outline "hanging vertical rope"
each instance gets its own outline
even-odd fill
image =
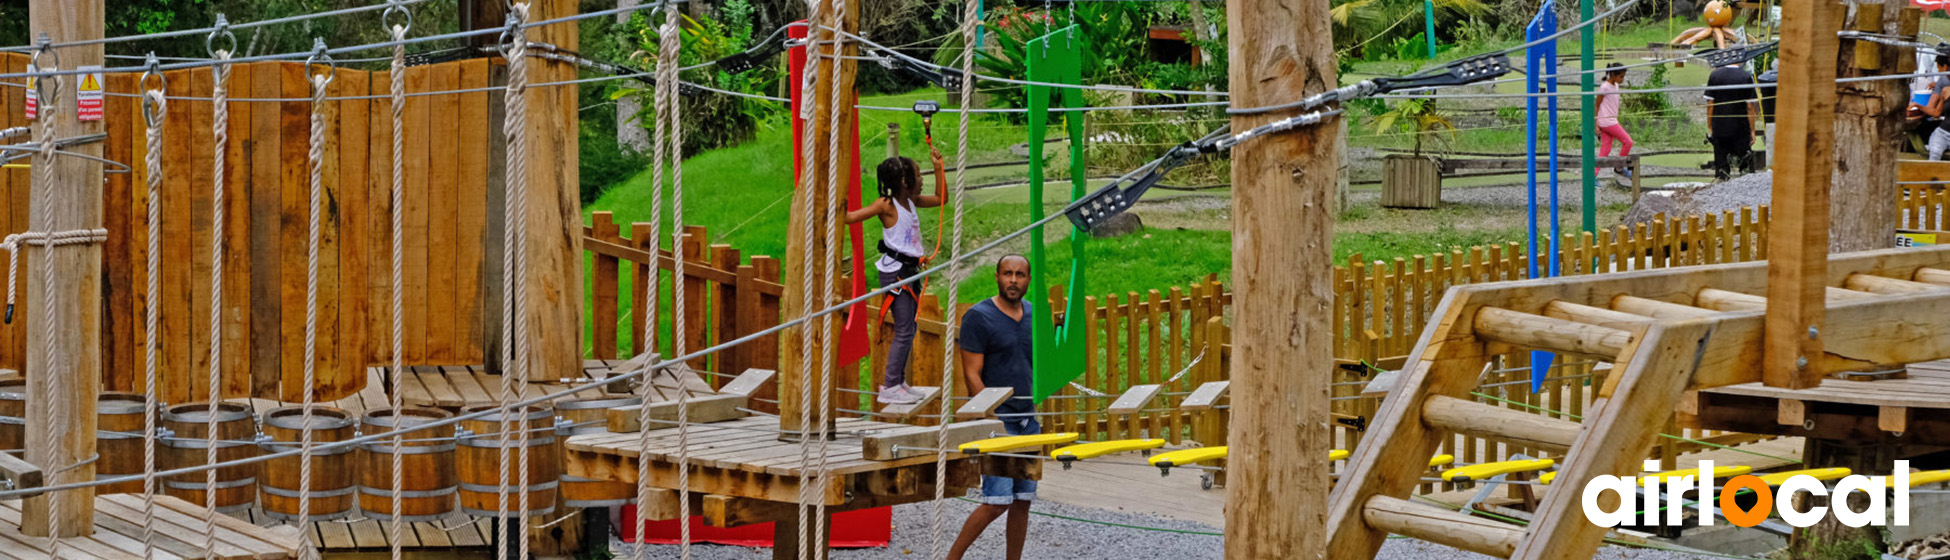
[[[53,257],[54,243],[48,242],[42,245],[43,287],[43,307],[44,371],[32,373],[42,378],[43,398],[51,417],[51,424],[42,436],[42,444],[50,455],[47,460],[59,460],[58,436],[66,431],[60,387],[65,378],[55,340],[61,329],[55,319],[58,306],[55,290],[56,268]],[[60,77],[45,76],[37,79],[37,85],[47,90],[39,94],[39,152],[33,165],[37,178],[36,185],[50,190],[55,188],[56,125],[59,107]],[[58,537],[61,499],[51,492],[46,501],[50,549],[55,557],[60,557],[61,543]],[[37,197],[46,232],[56,232],[62,229],[56,222],[57,197],[44,193]],[[41,48],[33,56],[32,66],[36,69],[58,69],[58,61],[53,61],[51,66],[43,65],[40,60],[43,53],[54,59],[47,34],[41,34]],[[56,465],[51,462],[42,469],[58,469]],[[52,470],[54,477],[58,477],[59,470]]]
[[[521,25],[527,20],[529,4],[522,2],[509,6],[508,28],[503,35],[502,53],[508,64],[508,82],[505,96],[506,112],[504,131],[506,138],[506,202],[504,242],[504,311],[508,330],[504,347],[502,381],[500,388],[500,425],[498,437],[500,462],[497,513],[504,537],[509,531],[508,524],[510,473],[506,466],[510,460],[509,436],[513,413],[505,405],[517,401],[517,383],[525,383],[527,361],[525,349],[519,347],[526,332],[525,308],[520,304],[525,282],[517,264],[525,255],[523,229],[525,218],[527,179],[525,165],[526,88],[528,83],[525,34]],[[523,510],[518,517],[521,524],[519,551],[521,559],[527,557],[528,540],[525,536],[527,511],[527,463],[525,450],[519,457],[523,492],[518,504]],[[507,558],[508,546],[506,538],[497,538],[497,556]],[[525,446],[527,430],[523,429],[521,439]]]
[[[665,95],[675,80],[664,75],[665,71],[679,64],[675,55],[665,55],[661,49],[656,56],[657,86],[652,92],[653,149],[652,154],[652,198],[650,214],[650,259],[645,277],[646,316],[640,336],[642,353],[648,355],[647,361],[655,363],[658,350],[658,334],[661,305],[661,269],[658,256],[662,235],[662,211],[664,199],[664,170],[667,141]],[[653,431],[649,427],[653,421],[650,406],[639,407],[639,424],[644,427],[638,431],[638,512],[635,526],[640,530],[649,519],[649,508],[643,506],[650,501],[650,469],[652,462],[648,454]],[[640,382],[645,396],[653,391],[654,383],[665,372],[661,369],[651,372]],[[639,539],[632,550],[635,560],[648,560],[648,546],[645,539]],[[688,523],[680,522],[683,527],[680,540],[688,542]],[[668,42],[667,37],[660,35],[660,42]],[[665,11],[675,11],[667,3]],[[679,488],[688,489],[686,483]]]
[[[312,88],[309,157],[309,227],[305,338],[301,409],[300,471],[299,476],[297,526],[303,528],[309,525],[310,500],[314,437],[313,418],[315,401],[317,316],[319,249],[322,242],[322,226],[323,170],[326,121],[324,113],[329,86],[335,77],[336,69],[322,39],[316,39],[314,57],[305,64],[307,74],[314,63],[325,65],[326,71],[311,76]],[[300,557],[306,560],[315,560],[319,554],[308,538],[301,536]]]
[[[951,266],[947,273],[948,301],[951,308],[959,301],[959,288],[962,271],[961,258],[963,231],[963,196],[966,182],[971,122],[970,114],[966,111],[973,103],[973,79],[963,79],[959,93],[959,106],[965,110],[957,115],[959,120],[954,187],[951,193],[953,210],[952,231],[946,259]],[[951,407],[947,404],[953,402],[955,379],[943,379],[938,425],[945,428],[937,433],[934,498],[933,525],[930,559],[942,558],[944,550],[945,508],[947,465],[947,454],[943,450],[948,444],[946,427],[952,420]],[[967,0],[962,31],[964,46],[960,61],[963,77],[972,76],[976,32],[980,23],[980,0]],[[943,342],[950,347],[943,353],[943,373],[955,371],[956,346],[960,316],[951,312],[944,320]]]
[[[389,25],[394,43],[389,79],[392,125],[391,185],[389,210],[391,221],[391,338],[390,405],[395,414],[404,408],[403,355],[404,320],[403,273],[403,185],[404,177],[403,154],[403,111],[405,100],[405,38],[412,25],[411,13],[395,0],[390,0],[391,5],[382,15],[382,22],[390,20],[395,12],[404,15],[403,24]],[[404,527],[402,514],[404,477],[403,435],[394,435],[390,447],[392,484],[390,488],[389,550],[392,560],[402,560]]]
[[[158,199],[161,182],[162,152],[162,128],[167,111],[166,78],[159,70],[159,60],[151,52],[147,61],[149,68],[140,81],[146,87],[153,76],[156,86],[146,89],[143,100],[143,111],[146,127],[146,151],[145,155],[147,194],[145,199],[148,233],[148,252],[146,256],[147,294],[144,298],[145,316],[144,440],[143,445],[144,460],[143,487],[143,539],[145,560],[153,560],[157,557],[154,544],[156,481],[157,412],[159,407],[157,362],[158,352],[159,306],[154,295],[160,291],[160,205]]]
[[[683,199],[682,138],[678,89],[681,37],[679,33],[679,14],[675,5],[667,4],[663,9],[666,19],[661,29],[660,44],[657,114],[660,124],[668,127],[667,145],[672,173],[673,305],[673,355],[681,356],[687,352],[686,290]],[[683,375],[676,376],[678,472],[680,542],[679,555],[681,560],[691,559],[690,492],[688,487],[691,468],[688,448],[690,431],[688,391],[686,385],[688,370],[679,370]],[[660,144],[666,143],[660,134]]]
[[[807,543],[809,534],[812,493],[810,476],[812,444],[808,427],[813,423],[812,410],[807,404],[811,399],[811,384],[801,382],[797,396],[800,412],[797,436],[800,440],[800,489],[798,499],[798,542]],[[815,105],[812,101],[816,91],[821,58],[818,53],[822,3],[818,0],[809,0],[807,20],[810,24],[806,44],[806,61],[803,73],[799,108],[795,107],[799,119],[809,124]],[[818,197],[811,180],[815,152],[812,139],[802,136],[800,140],[801,158],[796,195],[806,201],[801,208],[802,223],[810,226],[818,212],[814,207]],[[814,324],[799,325],[801,369],[812,362]],[[810,317],[815,309],[812,275],[805,274],[802,267],[802,302],[801,317]],[[815,261],[814,243],[808,238],[802,245],[801,266],[808,266]],[[805,559],[803,546],[799,558]]]
[[[830,46],[834,63],[830,70],[833,77],[829,89],[828,148],[829,154],[827,184],[831,186],[824,212],[826,228],[824,246],[827,254],[823,260],[825,284],[820,294],[821,308],[826,307],[837,292],[838,232],[845,200],[840,184],[839,169],[845,165],[847,157],[840,149],[841,127],[849,122],[844,116],[853,104],[847,102],[848,91],[843,91],[838,81],[843,66],[844,46],[843,32],[847,16],[845,2],[834,2],[831,27],[833,40]],[[830,314],[821,318],[822,334],[820,372],[817,383],[818,399],[816,488],[823,489],[830,483],[828,464],[832,417],[833,372],[838,342],[835,337],[836,316]],[[813,549],[824,550],[827,521],[826,504],[822,498],[814,507],[814,536],[821,541]],[[807,547],[802,547],[802,556],[811,552]],[[822,555],[812,555],[816,560]]]

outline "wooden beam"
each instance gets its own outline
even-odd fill
[[[29,263],[32,279],[52,266],[54,282],[26,281],[32,328],[28,328],[25,366],[28,376],[25,459],[47,473],[47,484],[64,484],[95,479],[96,407],[102,373],[102,244],[81,244],[49,248],[29,246],[13,257]],[[77,157],[57,157],[48,163],[34,157],[28,230],[49,233],[102,228],[103,204],[103,165]],[[33,537],[90,535],[94,532],[95,490],[87,488],[56,492],[27,499],[22,507],[21,532]],[[32,0],[29,4],[29,38],[45,33],[56,44],[104,37],[104,0]],[[34,122],[34,138],[39,140],[50,126],[55,138],[69,138],[104,132],[104,120],[78,121],[75,98],[80,76],[66,76],[48,83],[59,87],[59,99],[41,99],[40,119]],[[59,48],[41,62],[67,70],[104,64],[102,44]],[[103,153],[103,142],[67,147],[65,151],[100,158]],[[52,426],[64,426],[49,442],[38,435],[56,432]],[[52,173],[43,174],[41,165],[53,165]],[[59,519],[50,519],[50,509],[58,509]]]
[[[720,393],[749,397],[760,388],[775,377],[777,371],[766,369],[752,368],[745,371],[732,381],[719,388]]]
[[[631,433],[646,430],[674,429],[679,418],[677,401],[671,401],[611,408],[606,411],[606,425],[609,431],[615,433]],[[734,394],[722,394],[703,396],[693,396],[688,399],[687,406],[690,423],[713,423],[744,418],[748,413],[738,409],[747,407],[748,396]],[[651,423],[646,426],[643,422],[642,413],[647,406]]]
[[[1917,281],[1940,285],[1950,286],[1950,270],[1939,269],[1935,268],[1923,268],[1916,271],[1914,278]]]
[[[923,412],[926,407],[934,402],[941,395],[941,389],[937,387],[912,387],[918,398],[913,403],[901,404],[891,404],[886,406],[880,411],[884,414],[891,415],[900,418],[911,418]]]
[[[1612,301],[1615,310],[1627,313],[1663,319],[1679,319],[1703,317],[1713,315],[1715,311],[1707,309],[1652,299],[1626,295],[1621,295]]]
[[[1225,522],[1224,556],[1232,560],[1314,558],[1326,551],[1329,428],[1324,420],[1330,411],[1327,388],[1334,370],[1331,325],[1333,260],[1330,249],[1334,218],[1330,213],[1343,153],[1337,141],[1345,121],[1331,116],[1321,123],[1263,137],[1234,146],[1232,176],[1236,206],[1233,221],[1233,275],[1237,300],[1255,303],[1236,307],[1230,379],[1239,391],[1232,399]],[[1241,0],[1228,3],[1231,101],[1240,107],[1279,105],[1336,87],[1338,80],[1329,3],[1321,0]],[[1232,131],[1242,131],[1299,114],[1296,110],[1232,116]]]
[[[1423,408],[1423,421],[1432,428],[1495,440],[1538,449],[1555,454],[1562,454],[1568,451],[1583,427],[1575,422],[1550,418],[1513,409],[1494,406],[1442,395],[1430,396]]]
[[[1132,386],[1110,404],[1105,411],[1111,414],[1135,414],[1140,412],[1161,394],[1163,390],[1163,385],[1157,384],[1145,384]]]
[[[992,437],[996,434],[1005,432],[1000,420],[977,420],[952,423],[944,427],[920,426],[898,428],[861,434],[862,459],[882,461],[933,454],[932,449],[956,449],[962,444]],[[942,432],[946,432],[944,441]]]
[[[17,457],[10,453],[0,453],[0,477],[11,483],[12,489],[19,490],[39,488],[45,486],[45,478],[40,468]],[[28,497],[40,495],[36,493],[25,496]]]
[[[1499,558],[1508,558],[1523,535],[1523,531],[1515,526],[1387,496],[1375,496],[1368,501],[1363,511],[1364,521],[1380,530]]]
[[[1822,354],[1822,337],[1810,335],[1823,329],[1829,242],[1829,189],[1834,165],[1835,81],[1843,5],[1830,2],[1788,2],[1781,4],[1781,70],[1777,96],[1778,131],[1774,140],[1775,162],[1771,217],[1768,235],[1767,311],[1763,354],[1763,381],[1770,386],[1799,389],[1819,386],[1821,377],[1806,365]]]
[[[1181,404],[1181,409],[1186,411],[1199,412],[1211,410],[1221,398],[1226,396],[1230,385],[1229,381],[1212,381],[1199,385]]]
[[[1922,293],[1950,289],[1950,287],[1933,284],[1865,274],[1856,274],[1849,277],[1845,284],[1849,289],[1885,295]]]
[[[1478,312],[1473,323],[1476,335],[1486,340],[1506,343],[1523,347],[1599,357],[1608,361],[1616,357],[1630,341],[1632,335],[1628,331],[1486,306]]]

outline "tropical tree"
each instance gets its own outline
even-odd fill
[[[1336,49],[1342,51],[1355,51],[1349,54],[1361,55],[1365,49],[1380,48],[1394,48],[1395,41],[1413,38],[1424,32],[1423,17],[1426,0],[1335,0],[1330,12]],[[1453,36],[1443,35],[1440,31],[1453,28],[1450,24],[1473,17],[1491,14],[1492,7],[1488,0],[1433,0],[1439,39],[1454,40]]]

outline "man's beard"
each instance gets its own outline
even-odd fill
[[[1005,288],[998,290],[998,295],[1003,298],[1003,299],[1012,303],[1019,303],[1026,292],[1019,290],[1014,293],[1014,295],[1011,295],[1011,290]]]

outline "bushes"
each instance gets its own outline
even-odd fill
[[[784,107],[773,102],[705,92],[684,95],[680,102],[684,141],[683,150],[687,155],[734,145],[753,137],[758,127],[771,117],[782,113]],[[717,59],[746,50],[758,36],[754,37],[754,11],[748,0],[727,0],[721,10],[723,21],[704,16],[681,18],[682,41],[678,64],[686,66]],[[775,95],[783,75],[783,64],[769,64],[736,75],[713,67],[682,73],[682,80],[719,89],[759,95]],[[639,11],[624,28],[637,50],[630,57],[640,67],[650,67],[659,48],[657,27],[661,24],[661,17],[651,18]],[[636,82],[615,82],[608,98],[635,97],[643,109],[631,123],[653,129],[654,89]]]

